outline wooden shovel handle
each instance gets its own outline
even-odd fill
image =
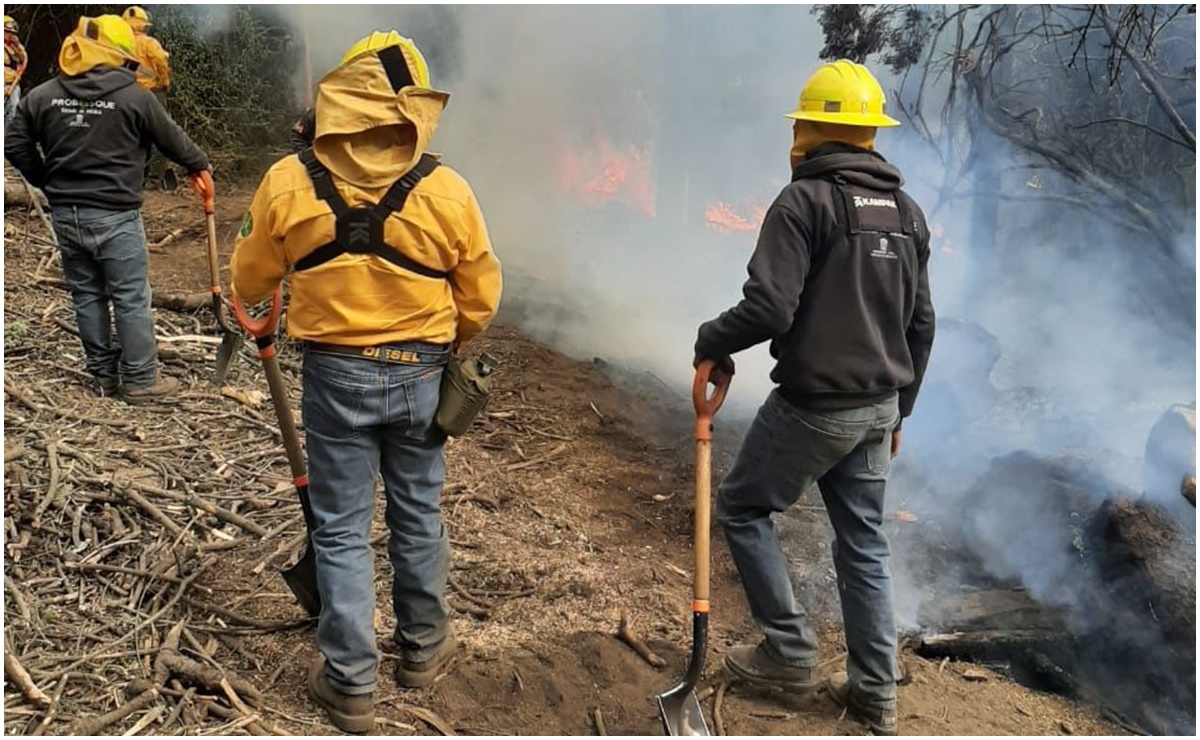
[[[694,528],[694,570],[693,613],[707,613],[709,609],[710,579],[711,479],[711,440],[696,440],[696,466]]]

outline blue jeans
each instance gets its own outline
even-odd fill
[[[449,616],[444,594],[449,568],[449,542],[441,520],[440,500],[444,479],[444,434],[434,423],[442,374],[450,348],[420,343],[390,345],[419,353],[421,364],[394,364],[309,350],[304,354],[302,411],[306,435],[310,477],[309,493],[316,522],[313,540],[322,607],[317,632],[317,646],[326,659],[328,679],[340,692],[353,695],[371,693],[375,689],[379,660],[374,625],[375,606],[374,555],[369,540],[375,506],[377,478],[382,474],[389,537],[388,551],[393,569],[392,596],[396,619],[395,641],[405,656],[414,661],[425,660],[447,636]]]
[[[717,513],[745,589],[753,617],[762,626],[768,651],[782,663],[795,666],[816,666],[819,641],[804,609],[796,603],[785,557],[776,535],[771,515],[788,510],[815,481],[818,485],[835,534],[833,549],[848,652],[847,671],[857,693],[878,706],[895,706],[895,635],[888,541],[882,529],[884,494],[890,463],[890,433],[900,419],[896,397],[878,404],[849,410],[815,412],[801,409],[784,399],[777,390],[770,394],[755,418],[733,466],[718,490]]]
[[[148,256],[140,210],[117,211],[79,206],[56,206],[51,208],[51,219],[60,247],[63,275],[71,293],[88,372],[103,385],[113,385],[120,379],[127,390],[153,385],[157,379],[157,351],[151,305],[151,290],[148,278]],[[116,333],[113,337],[114,318]]]
[[[20,84],[18,83],[12,90],[9,95],[5,98],[4,111],[4,126],[6,128],[12,117],[20,100]]]

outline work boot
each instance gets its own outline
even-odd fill
[[[758,645],[742,645],[731,648],[725,655],[725,666],[737,677],[753,684],[776,687],[795,693],[803,693],[810,692],[819,686],[816,676],[817,671],[815,666],[800,667],[783,664],[772,656],[763,642]]]
[[[326,659],[320,654],[311,665],[308,678],[308,687],[310,695],[326,712],[333,725],[344,732],[360,734],[369,733],[374,730],[375,720],[373,694],[347,695],[340,692],[331,685],[325,673]]]
[[[395,673],[398,684],[407,688],[422,688],[432,684],[454,655],[458,647],[458,642],[453,636],[447,636],[424,661],[413,661],[406,656],[402,657]]]
[[[826,690],[830,697],[837,705],[846,709],[848,714],[867,725],[874,735],[896,736],[898,730],[897,711],[895,705],[883,706],[869,702],[856,692],[845,673],[839,673],[829,679],[826,685]]]
[[[119,379],[115,378],[98,380],[98,392],[100,396],[105,398],[117,396],[120,388]]]
[[[146,404],[161,400],[177,392],[180,386],[179,381],[173,377],[160,375],[155,383],[147,386],[131,387],[125,386],[121,393],[122,399],[129,404]]]

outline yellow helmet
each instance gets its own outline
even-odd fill
[[[143,8],[139,6],[130,6],[124,12],[122,16],[124,19],[136,32],[144,29],[152,24],[151,18],[148,12]]]
[[[785,116],[792,119],[866,127],[890,127],[899,126],[900,122],[885,114],[885,93],[876,79],[865,66],[844,59],[824,65],[809,78],[800,94],[798,108]]]
[[[8,15],[4,15],[4,30],[7,32],[18,33],[18,25],[14,18]]]
[[[134,33],[128,23],[121,17],[114,15],[105,15],[94,18],[81,17],[78,30],[86,37],[115,49],[132,58],[136,58]]]
[[[409,70],[414,85],[425,88],[431,87],[428,68],[425,59],[413,41],[400,35],[397,31],[392,30],[387,33],[376,31],[356,42],[346,53],[339,64],[341,66],[366,53],[375,52],[392,47],[399,47]]]

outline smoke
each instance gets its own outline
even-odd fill
[[[782,117],[815,67],[822,33],[806,7],[625,7],[481,6],[428,9],[405,6],[309,6],[305,8],[314,78],[336,62],[353,41],[374,29],[395,28],[415,39],[429,60],[434,83],[453,95],[433,147],[475,187],[506,274],[505,310],[527,333],[581,359],[596,357],[654,373],[683,394],[690,385],[692,348],[697,326],[737,302],[757,230],[721,233],[705,220],[708,207],[722,203],[753,224],[755,207],[769,204],[789,178],[790,124]],[[1063,205],[1083,197],[1076,186],[1046,170],[1029,171],[1026,156],[998,140],[982,148],[971,191],[1001,193],[990,216],[970,197],[941,202],[942,162],[908,129],[881,131],[876,146],[905,173],[909,192],[928,209],[934,233],[930,271],[940,330],[915,416],[905,427],[903,463],[890,490],[891,506],[921,510],[960,539],[967,523],[943,514],[960,510],[964,496],[993,457],[1018,450],[1082,456],[1102,474],[1138,491],[1142,447],[1154,419],[1170,404],[1195,398],[1195,320],[1179,306],[1195,307],[1195,232],[1180,234],[1177,264],[1169,268],[1151,257],[1137,232],[1121,231],[1095,215],[1102,204]],[[1043,532],[1046,542],[1057,542],[1056,520],[1005,508],[1005,521],[974,522],[979,552],[1033,588],[1062,572],[1065,553],[1050,547],[1015,551],[1005,532]],[[746,422],[770,388],[766,347],[742,353],[725,420]],[[930,564],[900,551],[895,570],[900,623],[914,625]],[[890,92],[900,81],[881,75]]]

